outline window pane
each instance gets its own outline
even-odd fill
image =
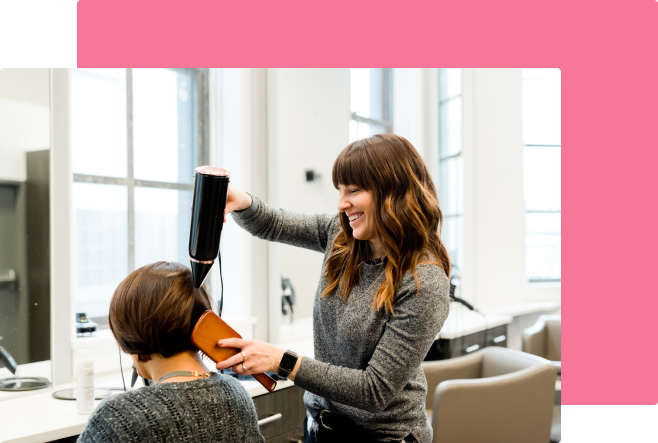
[[[524,189],[526,209],[532,211],[557,211],[561,210],[561,148],[557,147],[524,147]]]
[[[459,153],[462,148],[462,106],[461,97],[457,97],[441,105],[440,106],[440,156],[443,157]]]
[[[528,279],[532,281],[547,280],[561,280],[561,253],[560,236],[552,235],[532,235],[526,234],[526,262]]]
[[[358,122],[357,127],[358,128],[357,133],[357,137],[358,139],[362,139],[370,136],[370,127],[367,123]]]
[[[526,266],[529,280],[557,280],[561,278],[561,214],[544,214],[530,213],[526,215]]]
[[[118,284],[128,275],[128,227],[127,204],[127,188],[122,186],[79,183],[73,183],[73,236],[75,295],[76,312],[83,312],[92,317],[107,317],[111,297]]]
[[[135,178],[140,179],[169,182],[192,183],[197,154],[196,143],[195,104],[195,82],[193,73],[163,69],[133,69],[133,123],[134,145],[134,170]]]
[[[462,68],[439,68],[440,101],[443,101],[461,94],[462,86],[461,76],[462,72]]]
[[[561,144],[561,82],[553,81],[529,80],[524,80],[523,85],[523,131],[525,144]]]
[[[74,173],[119,177],[127,177],[127,144],[126,73],[125,69],[71,69],[71,128],[72,168]]]
[[[526,232],[529,234],[542,234],[561,235],[561,213],[526,213]]]
[[[441,238],[450,256],[450,259],[454,261],[455,259],[455,255],[457,242],[456,237],[456,217],[445,217],[443,220],[443,227],[441,233]]]
[[[383,107],[383,97],[384,75],[384,69],[380,68],[371,68],[369,71],[370,79],[369,83],[370,89],[370,113],[369,117],[378,120],[384,120]],[[383,131],[372,132],[374,133],[380,133]]]
[[[364,117],[370,117],[370,68],[353,68],[351,71],[351,111],[356,113]]]
[[[461,215],[463,210],[463,160],[462,156],[440,161],[440,187],[439,192],[441,209],[444,216],[455,215]]]
[[[354,120],[350,120],[349,125],[349,143],[351,143],[357,140],[358,140],[357,133],[357,122]]]
[[[189,266],[189,259],[188,246],[191,217],[192,192],[166,189],[135,187],[135,264],[137,268],[156,261],[174,261]]]
[[[443,222],[443,226],[441,234],[441,238],[448,252],[453,265],[462,270],[462,260],[461,253],[463,242],[463,216],[458,216],[456,217],[444,217]]]
[[[369,129],[370,135],[381,134],[389,132],[387,131],[385,126],[380,124],[378,124],[372,123],[368,125]]]
[[[523,75],[524,79],[547,80],[561,80],[561,70],[558,68],[523,68]]]

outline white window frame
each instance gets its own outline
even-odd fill
[[[528,277],[528,282],[532,285],[540,285],[544,284],[555,285],[561,285],[561,271],[559,279],[535,279]],[[561,144],[542,144],[524,143],[524,151],[529,148],[553,148],[561,150]],[[526,206],[526,214],[533,213],[542,213],[546,214],[548,213],[561,214],[561,208],[559,211],[555,210],[528,210]],[[527,81],[538,81],[538,79],[527,79],[523,77],[522,79],[523,85]],[[545,79],[540,81],[558,81],[561,85],[561,80],[551,80]],[[561,240],[561,233],[560,235],[560,242]],[[526,266],[527,268],[527,261]]]
[[[73,265],[73,240],[72,187],[74,181],[100,180],[107,179],[79,175],[77,180],[72,171],[71,146],[71,70],[67,68],[53,68],[50,75],[51,119],[51,167],[50,205],[51,217],[51,343],[52,385],[56,386],[69,383],[74,379],[74,358],[77,350],[84,348],[89,350],[97,368],[97,373],[118,371],[119,365],[117,344],[109,330],[100,331],[95,337],[77,338],[75,331],[75,303]],[[209,156],[208,127],[208,105],[206,104],[203,118],[205,136],[203,161],[207,161]],[[208,93],[207,70],[203,70],[204,95],[208,104]],[[177,184],[153,182],[154,187],[171,188]],[[124,355],[122,362],[123,368],[130,368],[131,360]]]
[[[51,384],[55,386],[71,382],[73,375],[72,346],[74,335],[74,307],[72,261],[72,182],[70,107],[70,70],[66,68],[51,69],[50,84],[51,110],[50,114],[51,124],[50,200],[51,254],[51,354],[52,376]]]
[[[128,198],[128,206],[127,210],[128,218],[128,274],[136,269],[135,264],[135,187],[142,187],[189,191],[193,191],[193,184],[136,179],[134,175],[133,120],[133,68],[126,68],[126,106],[127,142],[126,146],[127,164],[126,177],[112,177],[87,174],[73,173],[73,182],[121,186],[127,188]],[[196,76],[196,102],[197,132],[196,136],[197,142],[197,157],[199,165],[209,164],[209,124],[208,69],[190,68],[167,68],[176,71],[194,72]],[[91,317],[92,321],[99,323],[100,327],[105,329],[109,327],[107,315],[99,317]],[[210,288],[213,283],[212,274],[205,284]]]
[[[439,187],[438,191],[439,197],[442,193],[440,187],[442,182],[441,173],[441,164],[446,161],[461,158],[465,171],[464,158],[464,151],[463,134],[464,120],[463,111],[464,107],[463,88],[464,83],[463,78],[463,71],[460,67],[460,76],[462,76],[459,94],[446,97],[441,97],[441,77],[440,70],[445,68],[439,68],[437,76],[438,82],[438,129],[439,136],[437,145],[438,155],[438,173],[439,179],[437,183]],[[441,134],[449,128],[444,128],[441,123],[441,114],[443,105],[456,98],[460,98],[462,102],[462,124],[460,130],[462,133],[462,141],[459,152],[453,153],[446,155],[441,155],[441,140],[445,138]],[[462,238],[464,234],[464,176],[459,184],[462,192],[458,192],[462,200],[457,206],[461,206],[462,211],[455,213],[448,213],[444,210],[442,211],[444,227],[446,219],[452,218],[456,219],[461,225]],[[460,275],[463,275],[464,259],[464,244],[457,239],[456,257],[451,257],[451,262],[458,267]],[[441,208],[447,207],[447,202],[440,200]]]

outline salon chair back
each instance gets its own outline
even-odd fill
[[[558,374],[561,374],[561,315],[541,315],[534,325],[524,330],[522,337],[522,351],[545,358],[550,361],[558,368]]]
[[[428,382],[428,393],[426,405],[433,430],[433,443],[546,443],[550,440],[556,373],[556,368],[545,359],[522,352],[499,347],[487,347],[470,355],[446,360],[422,362],[422,366]]]

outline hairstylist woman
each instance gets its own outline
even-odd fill
[[[315,297],[313,313],[314,359],[255,340],[226,339],[219,345],[241,348],[242,353],[217,364],[218,369],[230,367],[234,372],[248,374],[272,371],[284,374],[307,392],[303,398],[308,412],[305,424],[305,442],[388,442],[415,441],[429,443],[433,437],[425,412],[427,383],[420,365],[449,313],[449,257],[439,235],[442,217],[434,185],[423,161],[412,145],[404,138],[391,134],[382,134],[352,143],[343,150],[333,165],[332,180],[339,192],[338,215],[303,215],[275,209],[235,187],[230,187],[226,211],[231,212],[239,225],[257,237],[314,250],[324,254],[323,270]]]

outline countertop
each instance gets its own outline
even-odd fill
[[[75,382],[41,390],[18,392],[0,392],[0,443],[40,443],[80,434],[86,425],[89,415],[77,415],[77,402],[56,399],[52,397],[52,392],[64,389],[75,388]],[[95,377],[95,388],[112,388],[113,394],[121,392],[123,384],[120,372],[105,375],[100,374]],[[20,376],[42,376],[50,379],[50,362],[40,362],[19,366]],[[311,337],[299,340],[276,344],[277,346],[293,350],[302,355],[313,357],[313,343]],[[240,381],[252,398],[265,394],[267,391],[258,381]],[[295,385],[291,380],[278,380],[275,392]],[[128,386],[133,371],[124,369],[124,375]],[[0,370],[5,372],[2,378],[12,375],[4,368]],[[143,386],[140,378],[135,386]],[[214,366],[208,368],[214,371]],[[100,399],[94,405],[100,404]]]
[[[469,310],[463,305],[456,303],[450,303],[450,312],[439,334],[437,334],[436,339],[452,339],[457,338],[502,325],[511,323],[513,319],[512,315],[484,312],[481,313]]]

